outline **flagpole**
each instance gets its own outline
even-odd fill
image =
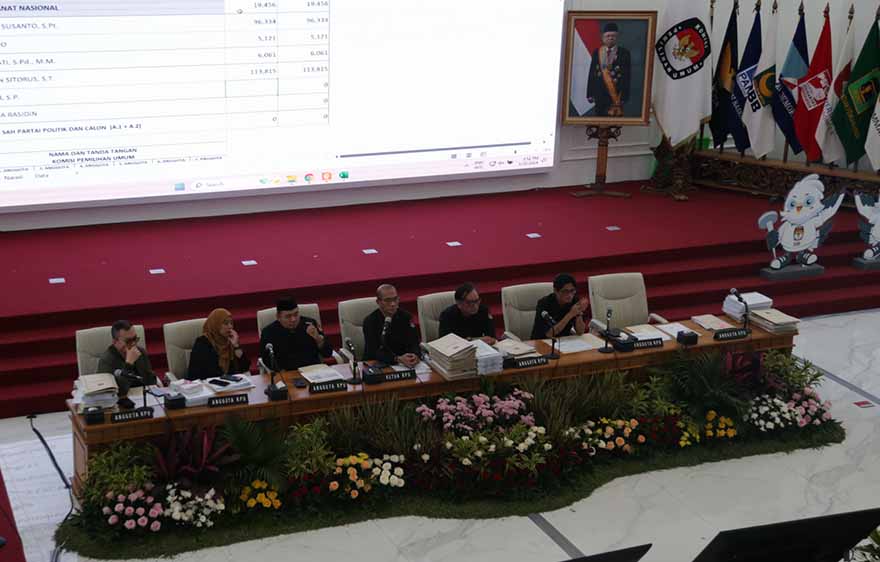
[[[763,0],[756,0],[753,12],[758,13],[760,13],[761,5],[761,1]],[[744,149],[740,151],[740,157],[742,160],[745,156],[745,149]],[[743,126],[745,129],[745,124],[743,121]],[[740,116],[741,122],[742,120],[742,116]]]
[[[734,0],[733,9],[734,13],[738,20],[739,10],[739,0]],[[724,146],[727,139],[726,137],[720,145],[719,150],[719,154],[723,154],[724,150]],[[742,152],[741,155],[742,158]],[[725,39],[726,41],[726,36]]]
[[[714,14],[715,4],[716,0],[710,0],[709,12],[710,26],[710,34],[711,36],[714,25]],[[705,129],[706,119],[704,118],[701,120],[699,134],[700,141],[699,144],[701,150],[704,144],[705,136]],[[714,71],[714,68],[710,68],[710,70]]]
[[[854,9],[854,3],[852,3],[848,12],[848,22],[847,29],[846,33],[848,34],[850,31],[854,17],[855,10]],[[836,167],[833,161],[827,163],[829,169],[833,169]],[[836,78],[836,76],[832,76],[832,88],[834,87],[833,82]],[[880,10],[880,7],[877,8]],[[844,167],[846,168],[846,164]]]
[[[783,159],[783,163],[788,163],[789,146],[790,147],[787,137],[784,146]],[[801,0],[798,10],[798,16],[800,17],[804,16],[805,12],[804,7],[803,0]]]

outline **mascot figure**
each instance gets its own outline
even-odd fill
[[[769,268],[773,270],[779,270],[791,265],[809,266],[815,264],[818,258],[814,251],[824,242],[830,232],[832,224],[831,220],[841,205],[845,196],[845,190],[834,196],[824,198],[824,186],[815,173],[802,179],[791,189],[786,198],[782,212],[769,211],[758,218],[758,226],[768,231],[766,238],[769,250],[774,255]],[[775,226],[781,215],[781,225]],[[781,247],[782,253],[777,253],[777,247]]]
[[[875,261],[880,262],[880,204],[875,196],[869,194],[856,192],[855,199],[857,210],[861,218],[859,225],[860,234],[863,241],[869,245],[869,248],[865,250],[862,257],[867,261]]]

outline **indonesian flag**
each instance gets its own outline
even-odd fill
[[[806,153],[807,161],[819,161],[822,156],[821,149],[816,140],[816,131],[823,114],[823,110],[832,81],[832,62],[830,21],[826,12],[822,31],[808,71],[798,82],[798,97],[794,120],[797,137]]]
[[[875,106],[873,114],[870,121],[865,146],[865,150],[872,165],[875,170],[880,170],[880,96]]]
[[[589,77],[589,70],[592,59],[592,55],[601,45],[601,35],[600,22],[595,19],[580,19],[575,22],[574,44],[572,54],[572,69],[582,69],[582,72],[572,72],[570,100],[579,117],[585,115],[596,105],[587,100],[587,89]]]
[[[845,150],[837,134],[832,121],[832,114],[849,80],[855,57],[854,38],[854,28],[850,25],[834,70],[834,80],[823,108],[822,118],[817,128],[815,137],[826,163],[830,163],[845,157]]]

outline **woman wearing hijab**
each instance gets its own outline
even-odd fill
[[[203,334],[197,338],[192,349],[187,376],[188,380],[204,379],[249,371],[250,363],[239,343],[239,336],[233,328],[233,322],[231,314],[227,309],[219,308],[212,311],[206,320],[203,329]]]

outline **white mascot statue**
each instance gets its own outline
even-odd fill
[[[783,209],[779,215],[774,211],[765,212],[758,220],[759,227],[768,231],[766,238],[769,250],[774,255],[769,267],[775,271],[795,263],[804,266],[814,265],[818,259],[815,251],[824,241],[830,232],[832,224],[831,220],[844,200],[845,190],[836,195],[823,200],[825,187],[817,174],[810,174],[795,184],[786,197]],[[784,253],[778,254],[776,247],[781,247]],[[781,220],[779,227],[774,226],[781,215]]]
[[[854,196],[858,213],[863,218],[859,222],[859,229],[862,240],[868,244],[869,248],[864,251],[863,256],[865,260],[875,260],[880,261],[880,204],[875,196],[869,194],[856,192]]]

